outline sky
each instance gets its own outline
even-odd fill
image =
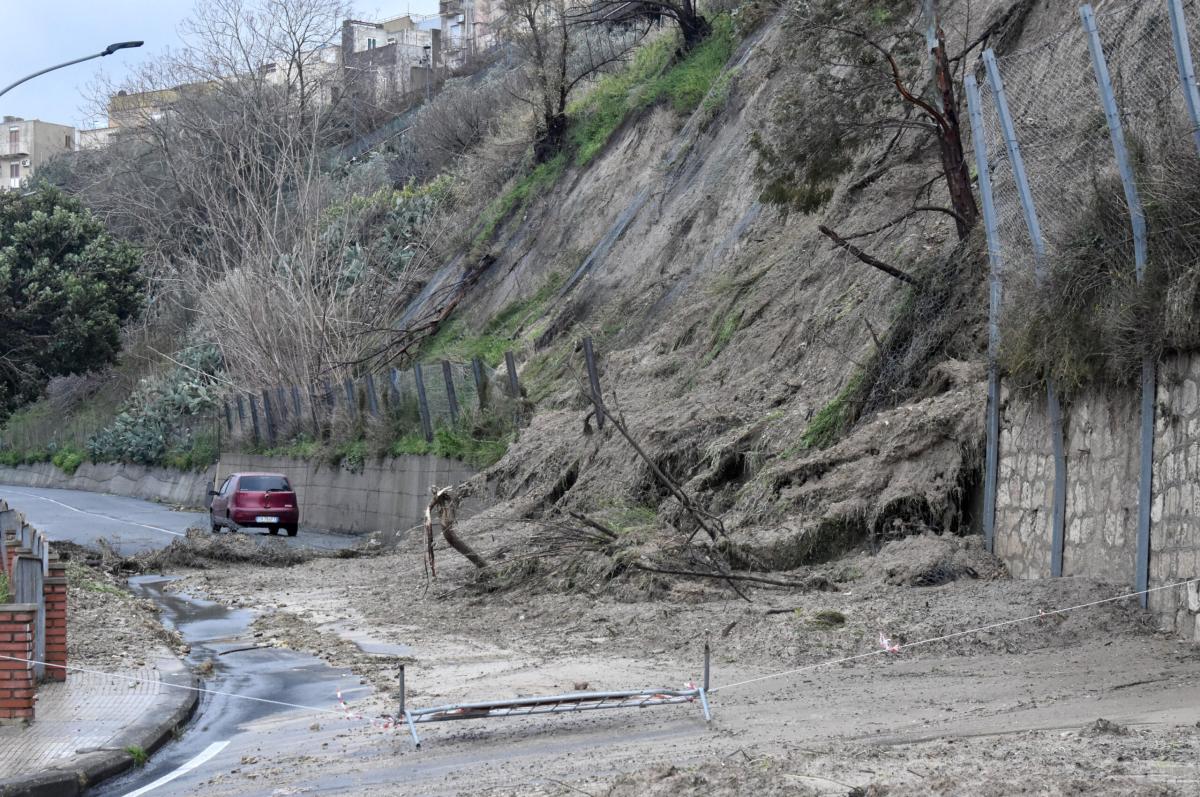
[[[84,127],[104,125],[91,98],[101,74],[119,85],[121,79],[139,64],[182,46],[178,28],[195,6],[193,0],[0,0],[5,7],[0,17],[0,88],[40,69],[100,51],[112,42],[142,39],[144,46],[61,69],[30,80],[0,97],[0,114]],[[379,19],[407,13],[437,13],[437,0],[369,0],[355,3],[356,18]]]

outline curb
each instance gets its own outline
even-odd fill
[[[134,767],[134,758],[125,750],[130,747],[141,747],[149,756],[173,738],[179,728],[191,718],[199,702],[199,680],[178,659],[161,659],[159,671],[174,670],[162,673],[162,683],[190,687],[184,690],[167,687],[169,694],[180,696],[171,706],[156,706],[139,721],[119,732],[110,742],[110,746],[91,752],[80,754],[54,768],[0,780],[0,797],[80,797],[87,789]]]

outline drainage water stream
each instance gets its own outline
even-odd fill
[[[203,793],[203,783],[218,774],[230,773],[247,756],[252,755],[262,741],[260,733],[247,727],[269,717],[303,710],[227,696],[231,694],[335,710],[338,690],[355,701],[368,694],[368,689],[359,685],[359,679],[346,671],[333,668],[314,656],[286,649],[270,647],[243,650],[256,642],[249,628],[255,614],[247,610],[227,608],[213,602],[165,590],[172,577],[142,576],[129,579],[130,589],[140,597],[151,599],[160,607],[163,624],[179,632],[191,649],[186,661],[193,669],[212,661],[212,671],[203,678],[202,687],[228,694],[203,693],[195,713],[178,740],[169,743],[151,757],[146,766],[98,786],[89,795],[117,795],[136,794],[174,795]],[[279,734],[293,734],[297,746],[312,745],[312,736],[307,723],[281,723],[271,728],[273,746],[280,743]],[[218,748],[202,765],[148,792],[140,790]],[[312,722],[324,724],[337,718],[327,713],[312,716]]]

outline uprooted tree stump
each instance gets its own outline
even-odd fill
[[[482,570],[488,567],[487,561],[463,541],[455,532],[454,528],[460,495],[456,487],[450,486],[440,488],[430,487],[431,499],[425,511],[424,520],[426,563],[431,577],[436,579],[436,567],[433,544],[433,512],[437,511],[442,534],[449,546],[469,560],[475,567]]]

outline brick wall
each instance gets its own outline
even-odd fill
[[[45,631],[46,635],[44,680],[65,681],[67,677],[67,580],[65,574],[65,564],[59,561],[51,560],[48,575],[43,582],[45,605]]]
[[[34,647],[34,624],[37,613],[37,606],[32,604],[2,604],[0,608],[0,655],[8,658],[0,658],[0,724],[31,721],[34,716],[35,687],[33,666],[29,663],[12,659],[31,659]]]

